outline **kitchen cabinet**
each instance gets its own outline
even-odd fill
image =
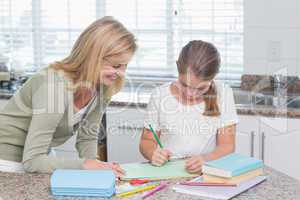
[[[263,160],[265,164],[292,177],[296,178],[300,180],[300,159],[296,156],[297,147],[300,147],[300,119],[289,118],[285,117],[268,117],[245,115],[239,115],[239,124],[237,125],[236,142],[236,152],[258,158]]]
[[[141,108],[122,107],[114,106],[110,106],[107,110],[106,114],[107,118],[107,153],[108,161],[111,162],[125,163],[130,162],[136,162],[145,161],[143,157],[139,151],[139,143],[143,128],[143,123],[146,112],[146,110]]]
[[[0,99],[0,110],[4,107],[8,100],[4,99]]]
[[[261,156],[264,161],[266,165],[270,166],[275,169],[300,180],[300,160],[299,155],[295,152],[299,152],[300,142],[300,129],[299,122],[300,124],[300,119],[280,118],[274,118],[272,119],[262,119],[260,126],[262,136],[262,154]],[[269,121],[272,120],[272,123]]]
[[[235,152],[245,155],[254,157],[258,157],[258,146],[259,126],[259,117],[257,116],[239,115],[239,123],[237,124],[236,133],[236,143]]]

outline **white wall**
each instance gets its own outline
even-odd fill
[[[300,75],[300,0],[245,0],[244,5],[244,52],[245,73],[254,74],[273,74],[279,71],[286,71],[287,75],[293,75],[297,74]]]

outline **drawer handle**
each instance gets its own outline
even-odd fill
[[[265,134],[266,133],[262,132],[262,137],[261,135],[262,139],[262,145],[261,143],[262,147],[262,153],[261,157],[263,162],[265,161]]]
[[[253,157],[254,157],[254,139],[255,135],[253,130],[250,135],[251,138],[249,139],[251,140],[250,143],[250,156]]]

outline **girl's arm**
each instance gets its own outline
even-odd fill
[[[234,152],[235,148],[235,141],[236,125],[230,125],[232,126],[227,126],[218,130],[217,139],[217,144],[215,150],[207,154],[203,155],[204,160],[208,161],[217,159],[226,155]]]
[[[153,153],[157,148],[157,143],[153,135],[149,129],[145,128],[144,127],[140,142],[140,151],[144,158],[150,161],[152,161],[151,160]],[[156,131],[157,134],[160,139],[160,131]]]
[[[215,150],[209,153],[201,155],[195,156],[193,156],[186,161],[186,170],[191,173],[200,173],[203,165],[205,161],[214,160],[224,156],[233,152],[234,152],[235,148],[235,139],[236,125],[234,124],[235,125],[227,126],[218,130],[217,139],[217,144]]]

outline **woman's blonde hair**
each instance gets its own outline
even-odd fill
[[[67,77],[73,81],[73,88],[80,87],[83,83],[86,87],[88,85],[93,88],[97,88],[101,71],[105,62],[105,60],[112,61],[122,55],[127,54],[131,55],[135,52],[137,47],[134,35],[130,32],[118,21],[111,17],[107,16],[97,20],[87,27],[81,34],[74,45],[69,56],[60,61],[54,63],[49,66],[54,69],[59,70],[63,70]],[[122,88],[124,81],[124,77],[119,77],[112,86],[109,86],[105,92],[105,96],[110,97],[116,93]]]

